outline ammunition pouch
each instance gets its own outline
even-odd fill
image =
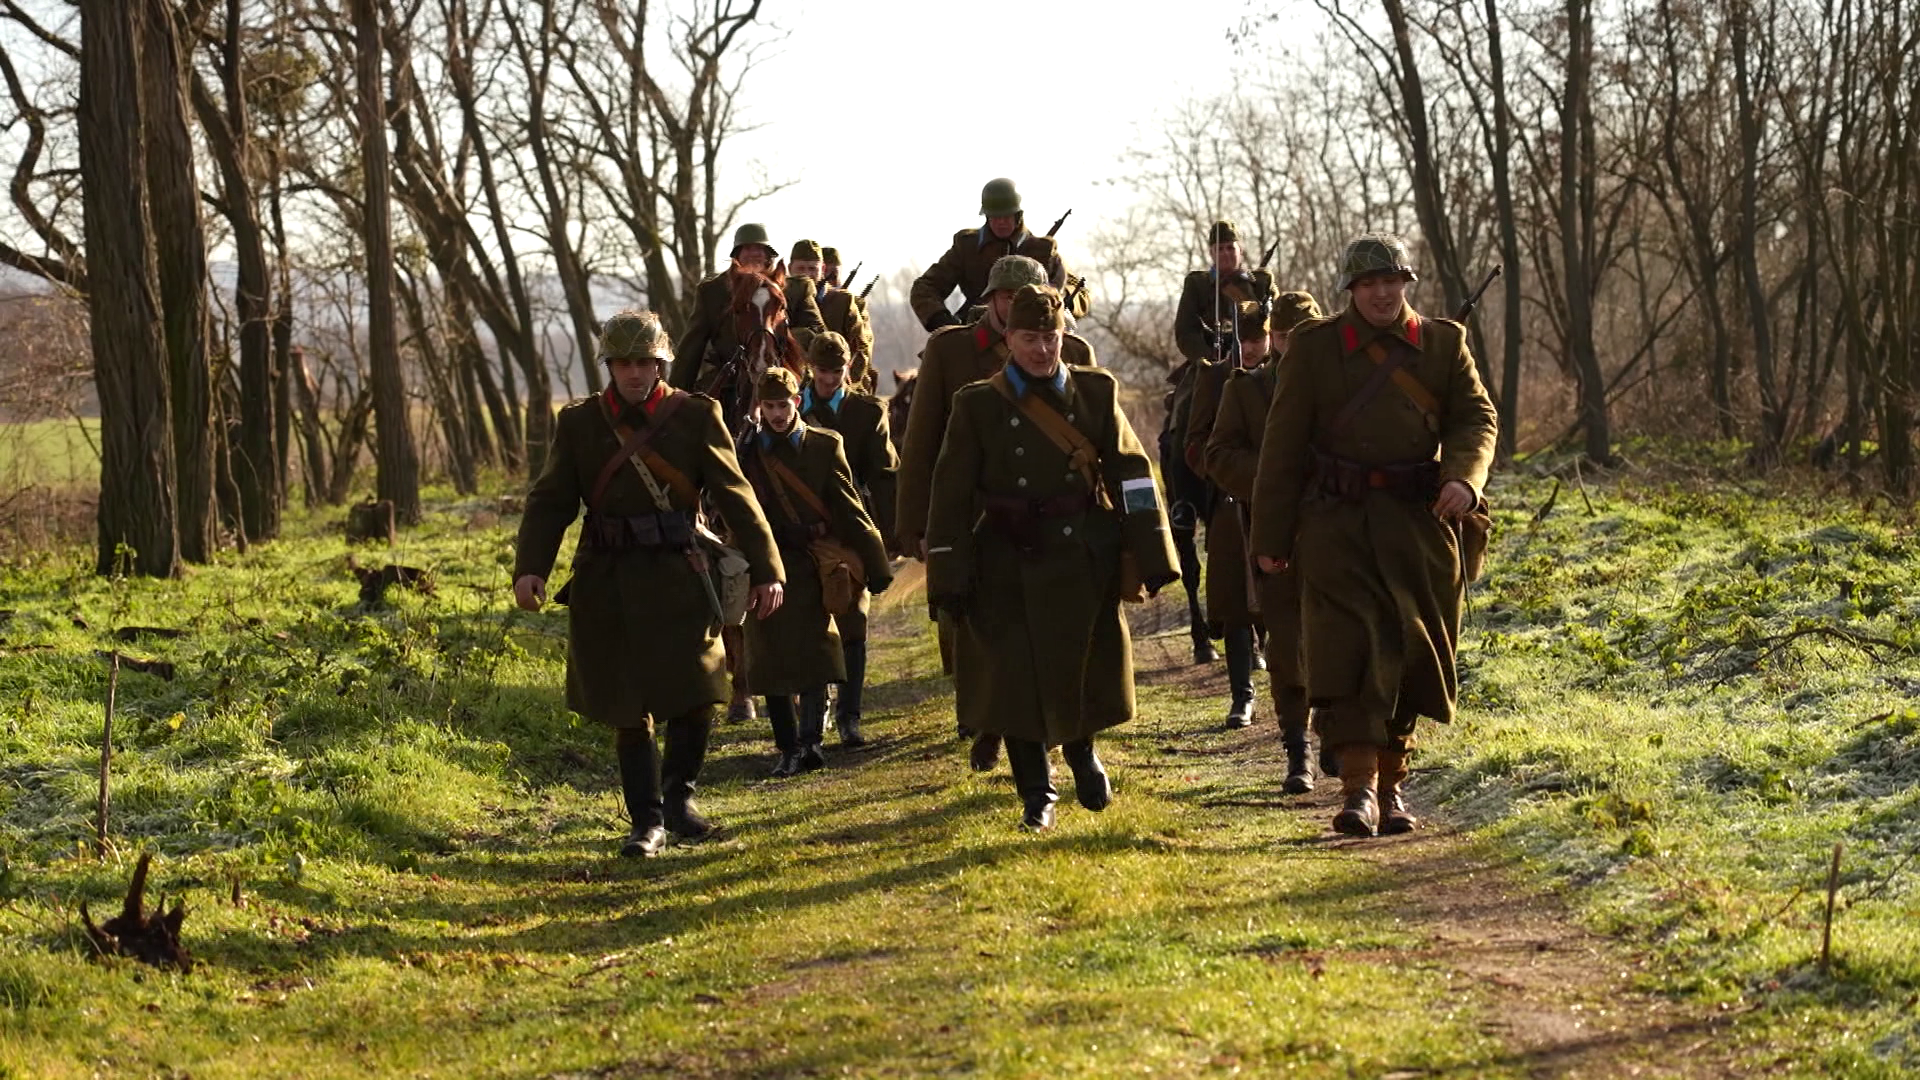
[[[1309,490],[1322,498],[1335,501],[1360,502],[1376,490],[1410,502],[1430,503],[1437,497],[1440,484],[1440,466],[1436,460],[1384,465],[1369,465],[1344,459],[1315,448],[1313,452],[1313,471]]]
[[[809,548],[816,540],[828,536],[829,531],[825,523],[817,523],[811,526],[802,525],[790,522],[770,522],[769,524],[777,545],[782,551],[784,557],[789,553],[803,551]]]
[[[680,511],[668,511],[626,516],[609,515],[591,512],[586,515],[579,544],[581,551],[604,554],[618,554],[636,550],[688,550],[694,543],[693,515]]]
[[[1047,520],[1083,514],[1097,505],[1090,495],[1083,493],[1069,493],[1046,499],[988,496],[983,497],[982,504],[986,524],[1006,539],[1023,555],[1033,555],[1041,549],[1041,528]]]

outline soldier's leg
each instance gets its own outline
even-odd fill
[[[1251,626],[1236,626],[1228,629],[1225,634],[1226,657],[1229,677],[1230,705],[1225,725],[1231,729],[1247,728],[1253,723],[1255,690],[1253,680],[1254,636]]]
[[[1305,794],[1314,791],[1315,779],[1311,764],[1308,732],[1309,706],[1304,687],[1282,685],[1279,676],[1270,676],[1271,695],[1279,721],[1283,745],[1287,754],[1288,768],[1283,790],[1290,794]]]
[[[1265,654],[1268,636],[1263,626],[1255,626],[1254,631],[1254,660],[1253,667],[1256,672],[1265,672],[1269,670],[1269,664]]]
[[[799,694],[799,713],[798,717],[800,752],[799,767],[801,772],[810,771],[824,767],[825,761],[822,746],[827,707],[826,686],[822,685]]]
[[[867,663],[868,596],[863,592],[856,610],[834,620],[841,637],[847,679],[840,686],[836,708],[835,723],[842,745],[853,747],[865,745],[867,741],[861,729],[863,697]]]
[[[1200,597],[1201,579],[1201,566],[1196,544],[1197,513],[1191,503],[1177,502],[1170,507],[1170,531],[1179,562],[1179,570],[1187,598],[1190,636],[1193,642],[1194,664],[1217,662],[1219,656],[1212,644],[1202,610]]]
[[[1050,829],[1054,820],[1054,805],[1059,795],[1052,782],[1046,745],[1038,741],[1006,738],[1008,760],[1014,778],[1016,790],[1023,803],[1022,827],[1032,830]]]
[[[792,695],[777,695],[766,698],[766,708],[779,758],[771,772],[772,776],[779,778],[791,776],[799,771],[799,739]]]
[[[1397,834],[1413,831],[1418,826],[1418,818],[1410,812],[1403,795],[1402,786],[1408,775],[1417,716],[1396,716],[1388,728],[1388,742],[1380,748],[1378,758],[1379,777],[1378,781],[1381,816],[1379,830],[1382,835]]]
[[[1379,823],[1377,783],[1381,749],[1388,741],[1387,722],[1359,698],[1340,698],[1325,703],[1317,714],[1323,745],[1331,746],[1338,755],[1344,805],[1331,824],[1338,833],[1359,836],[1373,836]]]
[[[621,855],[629,857],[651,857],[658,854],[666,841],[659,755],[651,718],[645,718],[640,726],[616,729],[615,747],[625,805],[630,817],[630,831],[620,850]]]
[[[725,663],[731,682],[732,696],[727,713],[727,719],[730,723],[754,720],[754,708],[747,676],[748,670],[744,629],[738,626],[727,626],[722,629],[722,641],[725,652]]]
[[[1065,743],[1061,747],[1062,755],[1074,776],[1077,801],[1086,809],[1097,812],[1103,810],[1110,804],[1112,795],[1111,782],[1095,751],[1092,738]]]
[[[709,745],[715,712],[714,706],[702,706],[682,716],[670,719],[666,726],[666,745],[662,765],[665,825],[669,831],[684,839],[701,839],[711,832],[712,826],[699,812],[693,801]]]

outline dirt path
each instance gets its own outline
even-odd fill
[[[1424,823],[1414,835],[1363,840],[1340,837],[1324,827],[1339,806],[1338,781],[1324,779],[1311,797],[1261,800],[1258,805],[1307,818],[1321,830],[1300,846],[1361,858],[1386,870],[1396,894],[1388,903],[1404,920],[1402,927],[1428,942],[1417,950],[1371,959],[1447,967],[1475,988],[1485,1004],[1485,1031],[1509,1048],[1505,1063],[1542,1078],[1695,1078],[1739,1075],[1727,1037],[1739,1014],[1635,990],[1636,977],[1649,962],[1619,942],[1585,930],[1561,901],[1526,880],[1518,867],[1473,841],[1420,797],[1418,772],[1408,787]],[[1187,639],[1176,633],[1136,641],[1140,683],[1226,700],[1223,665],[1190,666]],[[1285,767],[1263,698],[1263,723],[1227,738],[1235,764],[1273,776]],[[1400,1080],[1428,1074],[1408,1071]]]

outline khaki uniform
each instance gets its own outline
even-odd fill
[[[645,728],[654,719],[670,719],[729,700],[719,622],[684,551],[659,547],[610,551],[588,540],[596,519],[651,518],[658,509],[636,468],[625,464],[613,476],[575,554],[568,588],[569,627],[566,700],[570,710],[616,728]],[[642,407],[626,405],[615,411],[607,393],[562,407],[547,463],[528,494],[518,538],[514,576],[549,576],[564,534],[590,496],[602,468],[621,446],[613,421],[636,427],[653,422]],[[717,403],[697,395],[679,405],[648,448],[709,498],[725,522],[731,543],[746,555],[754,584],[782,581],[786,571],[767,524],[739,467]],[[696,506],[665,477],[657,476],[676,510],[690,514]]]
[[[964,294],[963,310],[985,300],[989,274],[994,263],[1006,255],[1022,255],[1034,259],[1047,269],[1049,283],[1057,289],[1066,287],[1067,271],[1052,238],[1032,235],[1022,224],[1008,240],[997,239],[987,227],[957,231],[950,249],[912,284],[908,301],[923,326],[946,311],[946,302],[955,287]],[[1089,305],[1085,289],[1079,289],[1069,310],[1077,318],[1085,315]]]
[[[968,326],[944,328],[932,334],[924,349],[900,453],[897,510],[893,524],[902,552],[918,553],[917,542],[926,532],[932,474],[948,425],[953,399],[962,388],[1002,369],[1011,357],[1004,338],[985,317]],[[1068,333],[1064,338],[1060,362],[1069,366],[1089,366],[1096,363],[1091,346],[1083,339]]]
[[[1192,361],[1214,361],[1212,342],[1205,332],[1208,326],[1231,330],[1237,303],[1244,301],[1263,302],[1272,300],[1277,294],[1272,275],[1266,271],[1239,271],[1227,277],[1223,286],[1215,287],[1216,276],[1213,270],[1198,270],[1187,273],[1176,312],[1174,331],[1176,345],[1183,356]]]
[[[873,335],[866,308],[855,294],[843,289],[829,288],[815,291],[825,330],[840,333],[850,345],[851,359],[847,367],[847,379],[853,388],[864,393],[871,393],[875,390],[876,377],[872,367]]]
[[[1494,454],[1498,419],[1457,323],[1419,316],[1408,306],[1396,327],[1378,331],[1351,308],[1334,318],[1302,323],[1279,367],[1274,403],[1265,424],[1254,494],[1253,551],[1292,562],[1300,587],[1306,686],[1315,705],[1325,704],[1315,723],[1330,746],[1368,744],[1399,749],[1409,746],[1418,715],[1450,722],[1458,683],[1455,659],[1464,590],[1457,536],[1431,513],[1430,502],[1443,482],[1459,480],[1482,492]],[[1406,369],[1440,404],[1438,417],[1430,418],[1398,384],[1386,383],[1342,431],[1334,423],[1376,369],[1366,349],[1376,339],[1390,349],[1414,349],[1418,358]]]
[[[731,310],[734,273],[731,269],[703,280],[696,290],[693,318],[678,343],[668,381],[681,389],[701,389],[712,374],[727,362],[740,345]],[[783,290],[786,298],[788,326],[803,349],[813,333],[823,328],[823,319],[809,278],[789,278]]]
[[[792,569],[781,607],[766,619],[750,618],[747,624],[749,679],[757,694],[777,696],[813,691],[846,678],[841,639],[823,605],[820,581],[807,544],[820,527],[859,554],[871,584],[883,588],[890,580],[889,564],[879,534],[861,502],[838,435],[797,421],[798,447],[789,434],[754,434],[743,449],[742,467],[769,518],[783,561]],[[784,488],[766,463],[769,458],[782,462],[824,503],[828,520],[819,522],[803,499]]]
[[[802,396],[802,419],[814,428],[833,431],[842,438],[844,454],[857,490],[861,491],[867,512],[883,538],[892,536],[898,459],[893,448],[884,403],[870,395],[847,390],[836,410],[830,402],[812,399],[810,386]],[[857,611],[835,618],[840,634],[848,641],[866,641],[870,596],[862,592]]]
[[[1252,370],[1235,372],[1226,383],[1205,451],[1206,474],[1222,493],[1236,501],[1227,507],[1236,510],[1230,522],[1217,516],[1215,528],[1209,530],[1208,597],[1211,615],[1216,594],[1215,574],[1236,579],[1220,581],[1219,596],[1236,589],[1239,598],[1245,600],[1247,572],[1226,573],[1225,560],[1235,558],[1234,567],[1246,568],[1246,544],[1236,506],[1251,506],[1266,421],[1276,385],[1277,361],[1271,360]],[[1301,686],[1299,595],[1297,575],[1290,569],[1279,574],[1258,574],[1259,622],[1267,631],[1267,657],[1276,699],[1282,698],[1281,690]]]
[[[1067,368],[1064,394],[1047,382],[1025,387],[1066,418],[1098,451],[1097,471],[1113,499],[1136,509],[1126,514],[1100,506],[1065,454],[992,383],[976,383],[958,392],[934,474],[927,530],[929,596],[966,598],[956,644],[957,705],[961,724],[980,732],[1020,740],[1060,746],[1130,719],[1136,710],[1128,626],[1120,610],[1119,584],[1122,548],[1133,553],[1143,582],[1173,581],[1174,558],[1149,459],[1120,408],[1117,383],[1110,373],[1094,367]]]
[[[1206,520],[1205,609],[1211,635],[1219,638],[1229,629],[1261,625],[1253,610],[1244,532],[1239,515],[1247,497],[1228,493],[1208,468],[1206,457],[1208,442],[1215,430],[1222,397],[1228,382],[1246,377],[1231,361],[1201,366],[1196,373],[1184,458],[1197,475],[1215,488]]]

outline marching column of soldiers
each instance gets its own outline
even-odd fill
[[[691,322],[676,348],[653,313],[626,310],[605,321],[597,344],[607,389],[561,409],[551,454],[527,496],[513,575],[516,603],[538,611],[566,530],[585,511],[569,581],[553,597],[568,606],[567,707],[611,728],[630,828],[620,853],[641,858],[714,831],[693,801],[717,716],[751,721],[761,698],[776,753],[769,775],[780,779],[824,767],[828,715],[841,748],[862,748],[870,598],[890,587],[897,558],[925,563],[926,601],[955,690],[955,725],[975,770],[992,770],[1004,746],[1026,830],[1051,828],[1058,798],[1050,756],[1057,747],[1081,807],[1097,813],[1115,796],[1094,739],[1137,712],[1127,604],[1182,583],[1195,664],[1227,661],[1228,729],[1255,723],[1261,669],[1286,753],[1285,793],[1311,793],[1319,773],[1340,781],[1336,832],[1363,837],[1415,829],[1404,789],[1419,719],[1452,720],[1463,596],[1486,551],[1486,482],[1499,422],[1458,323],[1418,313],[1407,300],[1418,273],[1400,238],[1368,233],[1340,252],[1337,279],[1346,306],[1324,315],[1309,291],[1281,289],[1265,265],[1249,269],[1233,223],[1217,221],[1205,236],[1210,265],[1187,276],[1171,330],[1183,360],[1169,376],[1156,462],[1128,420],[1126,389],[1070,327],[1091,308],[1085,281],[1069,273],[1051,236],[1029,232],[1014,183],[996,178],[982,190],[981,216],[911,288],[910,302],[928,337],[896,456],[886,403],[877,398],[866,298],[843,287],[837,251],[802,239],[781,264],[763,225],[740,226],[727,269],[698,285]]]

